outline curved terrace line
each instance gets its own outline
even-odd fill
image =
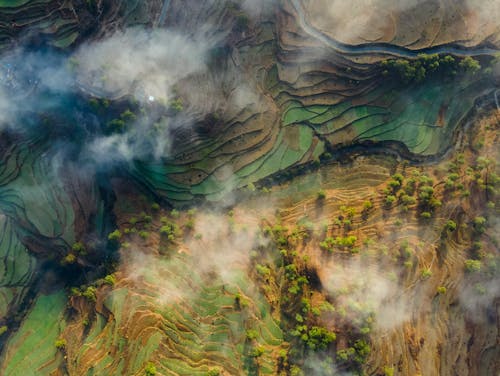
[[[161,11],[160,16],[158,20],[158,26],[161,27],[165,21],[167,15],[171,0],[164,0]]]
[[[430,54],[450,54],[458,56],[468,56],[491,55],[497,54],[500,50],[486,47],[478,48],[461,47],[456,45],[440,45],[416,50],[412,50],[405,47],[394,45],[387,43],[371,43],[351,45],[340,42],[328,36],[312,26],[307,22],[304,10],[300,0],[290,0],[297,13],[300,26],[306,33],[322,42],[331,48],[341,53],[352,55],[377,54],[381,54],[397,56],[409,58],[414,58],[423,53]]]

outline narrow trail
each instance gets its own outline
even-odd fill
[[[330,37],[312,26],[307,22],[304,10],[300,0],[290,0],[297,13],[299,25],[306,33],[322,42],[329,47],[338,52],[351,55],[382,54],[410,58],[414,58],[423,53],[430,54],[452,54],[458,56],[469,56],[492,55],[499,53],[498,49],[484,47],[482,48],[475,48],[462,47],[455,45],[442,45],[415,50],[387,43],[371,43],[355,45],[351,45],[340,42]]]
[[[158,20],[157,27],[162,27],[165,21],[167,15],[171,0],[164,0],[160,15],[159,19]]]

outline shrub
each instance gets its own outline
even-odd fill
[[[465,263],[465,270],[470,273],[473,273],[478,272],[481,270],[482,264],[480,260],[479,260],[467,259],[469,260],[465,260],[464,265]]]
[[[117,242],[119,241],[122,235],[120,231],[117,228],[115,231],[111,232],[108,236],[108,240],[112,241]]]
[[[246,336],[247,340],[251,340],[249,341],[255,340],[258,336],[258,332],[254,329],[250,329],[246,331]]]
[[[103,280],[105,284],[107,284],[111,286],[115,285],[116,281],[116,278],[114,274],[108,274],[110,275],[106,275]]]
[[[365,201],[364,201],[363,205],[363,209],[364,211],[368,211],[373,208],[373,203],[371,201],[367,200]]]
[[[314,326],[307,332],[307,338],[306,343],[309,348],[313,350],[326,350],[328,346],[331,342],[335,341],[336,337],[335,333],[330,331],[323,327]]]
[[[426,219],[430,219],[432,216],[430,212],[422,212],[421,214],[421,218]]]
[[[407,206],[412,205],[416,203],[416,199],[412,196],[405,194],[403,194],[400,199],[401,199],[402,204]]]
[[[485,228],[487,220],[483,217],[481,216],[479,216],[474,218],[473,223],[474,230],[479,234],[481,234],[485,232]]]
[[[207,372],[207,376],[219,376],[221,371],[220,370],[219,368],[213,368],[211,369]]]
[[[448,231],[452,232],[456,230],[457,226],[457,224],[452,220],[448,220],[446,224],[445,225],[445,229]]]
[[[386,206],[390,206],[396,201],[396,197],[393,195],[388,195],[386,198],[385,202]]]
[[[255,347],[251,350],[250,355],[251,357],[255,357],[255,358],[259,357],[263,355],[265,351],[265,348],[262,346],[260,345]]]
[[[158,373],[157,372],[156,368],[153,363],[149,362],[148,362],[145,367],[145,375],[148,376],[154,376]]]
[[[477,73],[481,68],[481,66],[478,61],[473,58],[469,56],[467,56],[460,61],[459,66],[460,68],[466,72],[469,72],[473,74]]]
[[[384,375],[387,376],[394,376],[394,367],[390,367],[386,366],[384,368]]]
[[[270,275],[271,273],[271,272],[270,268],[259,264],[257,264],[256,267],[256,271],[262,276],[266,277]]]
[[[71,253],[69,253],[63,258],[62,263],[64,265],[72,264],[76,262],[77,259],[75,255]]]
[[[121,119],[126,122],[133,121],[136,119],[136,115],[129,109],[128,109],[124,111],[120,116]]]
[[[321,200],[320,201],[325,199],[326,197],[326,192],[323,190],[321,190],[317,192],[317,200]]]
[[[64,350],[66,346],[66,340],[64,339],[57,339],[54,344],[56,348],[56,349],[60,350]]]
[[[443,286],[439,286],[437,289],[437,293],[443,295],[441,294],[445,294],[447,292],[447,288]]]
[[[354,344],[354,347],[356,354],[354,358],[355,361],[360,364],[363,363],[368,356],[371,351],[369,344],[364,340],[360,339],[361,340],[356,340]]]
[[[91,302],[96,302],[97,299],[96,294],[96,288],[92,286],[88,286],[82,293],[82,297],[83,296],[88,300]]]
[[[432,275],[432,273],[430,269],[428,268],[424,269],[423,269],[421,273],[421,278],[423,279],[427,279],[431,277]]]
[[[6,325],[2,325],[4,326],[0,326],[0,336],[7,332],[8,328]]]
[[[393,175],[392,174],[392,179],[399,182],[400,183],[402,183],[404,179],[404,177],[401,173],[397,173]]]
[[[393,192],[397,191],[401,186],[401,182],[397,180],[390,180],[388,183],[388,187],[392,189]]]
[[[86,253],[86,249],[83,243],[81,242],[77,242],[72,245],[72,251],[79,254],[84,254]]]

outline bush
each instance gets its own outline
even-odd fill
[[[439,286],[437,289],[437,293],[443,295],[441,294],[445,294],[447,292],[447,288],[443,286]]]
[[[150,362],[146,364],[145,369],[145,375],[148,376],[154,376],[158,373],[157,372],[156,368],[153,363]]]
[[[481,66],[478,61],[473,58],[469,56],[466,57],[460,61],[459,66],[463,71],[472,73],[473,74],[477,73],[481,68]]]
[[[56,348],[56,349],[60,350],[64,350],[66,346],[66,340],[64,339],[57,339],[54,344]]]
[[[394,376],[394,367],[390,367],[386,366],[384,368],[384,375],[387,376]]]
[[[430,212],[422,212],[421,214],[421,218],[426,219],[430,219],[432,216]]]
[[[326,192],[323,190],[321,190],[317,192],[317,200],[321,200],[320,201],[325,199],[326,197]]]
[[[386,198],[385,202],[386,206],[390,207],[396,200],[396,197],[393,195],[388,195]]]
[[[303,372],[298,366],[294,365],[290,367],[290,376],[304,376],[304,374]]]
[[[250,356],[253,357],[257,358],[263,355],[265,351],[265,348],[262,346],[260,345],[253,348],[250,353]]]
[[[406,206],[413,205],[416,203],[416,199],[412,196],[405,194],[404,193],[401,197],[401,200],[402,204]]]
[[[75,255],[71,253],[69,254],[67,254],[63,259],[61,263],[62,263],[62,265],[74,264],[75,263],[77,259]]]
[[[388,187],[392,189],[393,192],[397,191],[401,186],[401,182],[397,180],[390,180],[388,183]]]
[[[486,218],[482,217],[483,216],[479,216],[474,218],[473,223],[474,230],[479,234],[481,234],[485,232],[486,222],[487,222]]]
[[[360,339],[361,340],[356,340],[354,344],[354,347],[356,354],[354,359],[357,363],[362,364],[366,359],[371,351],[369,344],[364,340]]]
[[[0,336],[7,332],[8,328],[6,325],[2,325],[4,326],[0,326]]]
[[[72,247],[72,251],[78,254],[83,254],[83,256],[86,252],[86,249],[83,243],[81,242],[76,242],[78,243],[74,243]]]
[[[404,177],[401,173],[397,173],[393,175],[392,174],[392,179],[399,182],[401,185],[402,181],[403,183]]]
[[[452,220],[448,220],[446,224],[445,225],[445,229],[448,231],[452,232],[456,230],[457,226],[457,224]]]
[[[427,279],[431,277],[432,275],[432,273],[430,269],[428,268],[424,269],[423,269],[421,273],[421,278],[423,279]]]
[[[469,260],[465,260],[464,265],[465,263],[465,270],[469,273],[473,273],[478,272],[481,270],[482,264],[480,260],[479,260],[467,259]]]
[[[371,201],[367,200],[365,201],[364,201],[363,205],[363,209],[365,212],[368,211],[373,208],[373,203]]]
[[[328,346],[332,342],[336,340],[336,334],[323,327],[314,326],[307,332],[307,338],[306,343],[308,347],[312,350],[326,350]]]
[[[97,298],[96,297],[96,293],[97,291],[95,287],[91,286],[89,286],[82,292],[82,296],[84,297],[91,302],[96,302]]]
[[[108,240],[115,242],[118,242],[120,239],[122,235],[120,231],[117,228],[115,231],[111,232],[108,236]]]
[[[110,275],[106,275],[103,280],[105,284],[107,284],[111,286],[115,285],[116,281],[116,278],[114,274],[108,274]]]
[[[246,336],[247,340],[251,341],[256,339],[258,336],[258,332],[254,329],[250,329],[246,331]]]

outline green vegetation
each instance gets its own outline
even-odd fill
[[[464,264],[465,266],[465,270],[469,273],[475,273],[480,271],[482,267],[482,262],[479,260],[467,259],[469,260],[465,260]]]
[[[152,363],[150,362],[146,364],[145,369],[145,375],[148,376],[154,376],[158,373],[157,372],[155,365]]]
[[[335,248],[339,248],[345,250],[350,249],[352,251],[357,241],[357,237],[352,235],[348,235],[350,236],[342,237],[338,236],[334,238],[330,237],[325,238],[325,240],[320,243],[320,247],[324,250],[331,252],[333,252]]]
[[[469,56],[457,61],[457,59],[449,55],[440,55],[434,54],[430,55],[424,54],[420,54],[417,59],[413,60],[397,59],[391,59],[382,61],[380,65],[383,70],[383,75],[397,78],[406,84],[413,82],[422,82],[427,78],[436,76],[451,77],[457,75],[458,72],[476,74],[481,68],[479,62],[473,58]]]
[[[89,301],[92,302],[96,302],[97,299],[96,292],[97,291],[95,287],[91,286],[90,286],[83,290],[84,291],[80,294],[84,297]]]
[[[55,347],[59,350],[64,350],[66,346],[66,340],[64,339],[59,339],[55,341]]]
[[[457,224],[452,220],[448,220],[445,225],[445,229],[450,232],[452,232],[456,230],[457,226]]]
[[[329,344],[336,340],[336,336],[334,332],[329,331],[325,328],[321,327],[313,326],[307,333],[305,336],[301,337],[307,345],[309,349],[314,350],[326,350]]]
[[[323,190],[319,190],[321,191],[318,191],[317,195],[317,199],[320,200],[324,200],[326,197],[326,192]]]
[[[120,231],[118,230],[119,229],[115,230],[108,235],[108,240],[112,241],[113,242],[117,242],[121,239],[122,235]]]
[[[447,288],[443,286],[439,286],[437,289],[437,293],[441,295],[442,295],[446,294],[447,290]]]

